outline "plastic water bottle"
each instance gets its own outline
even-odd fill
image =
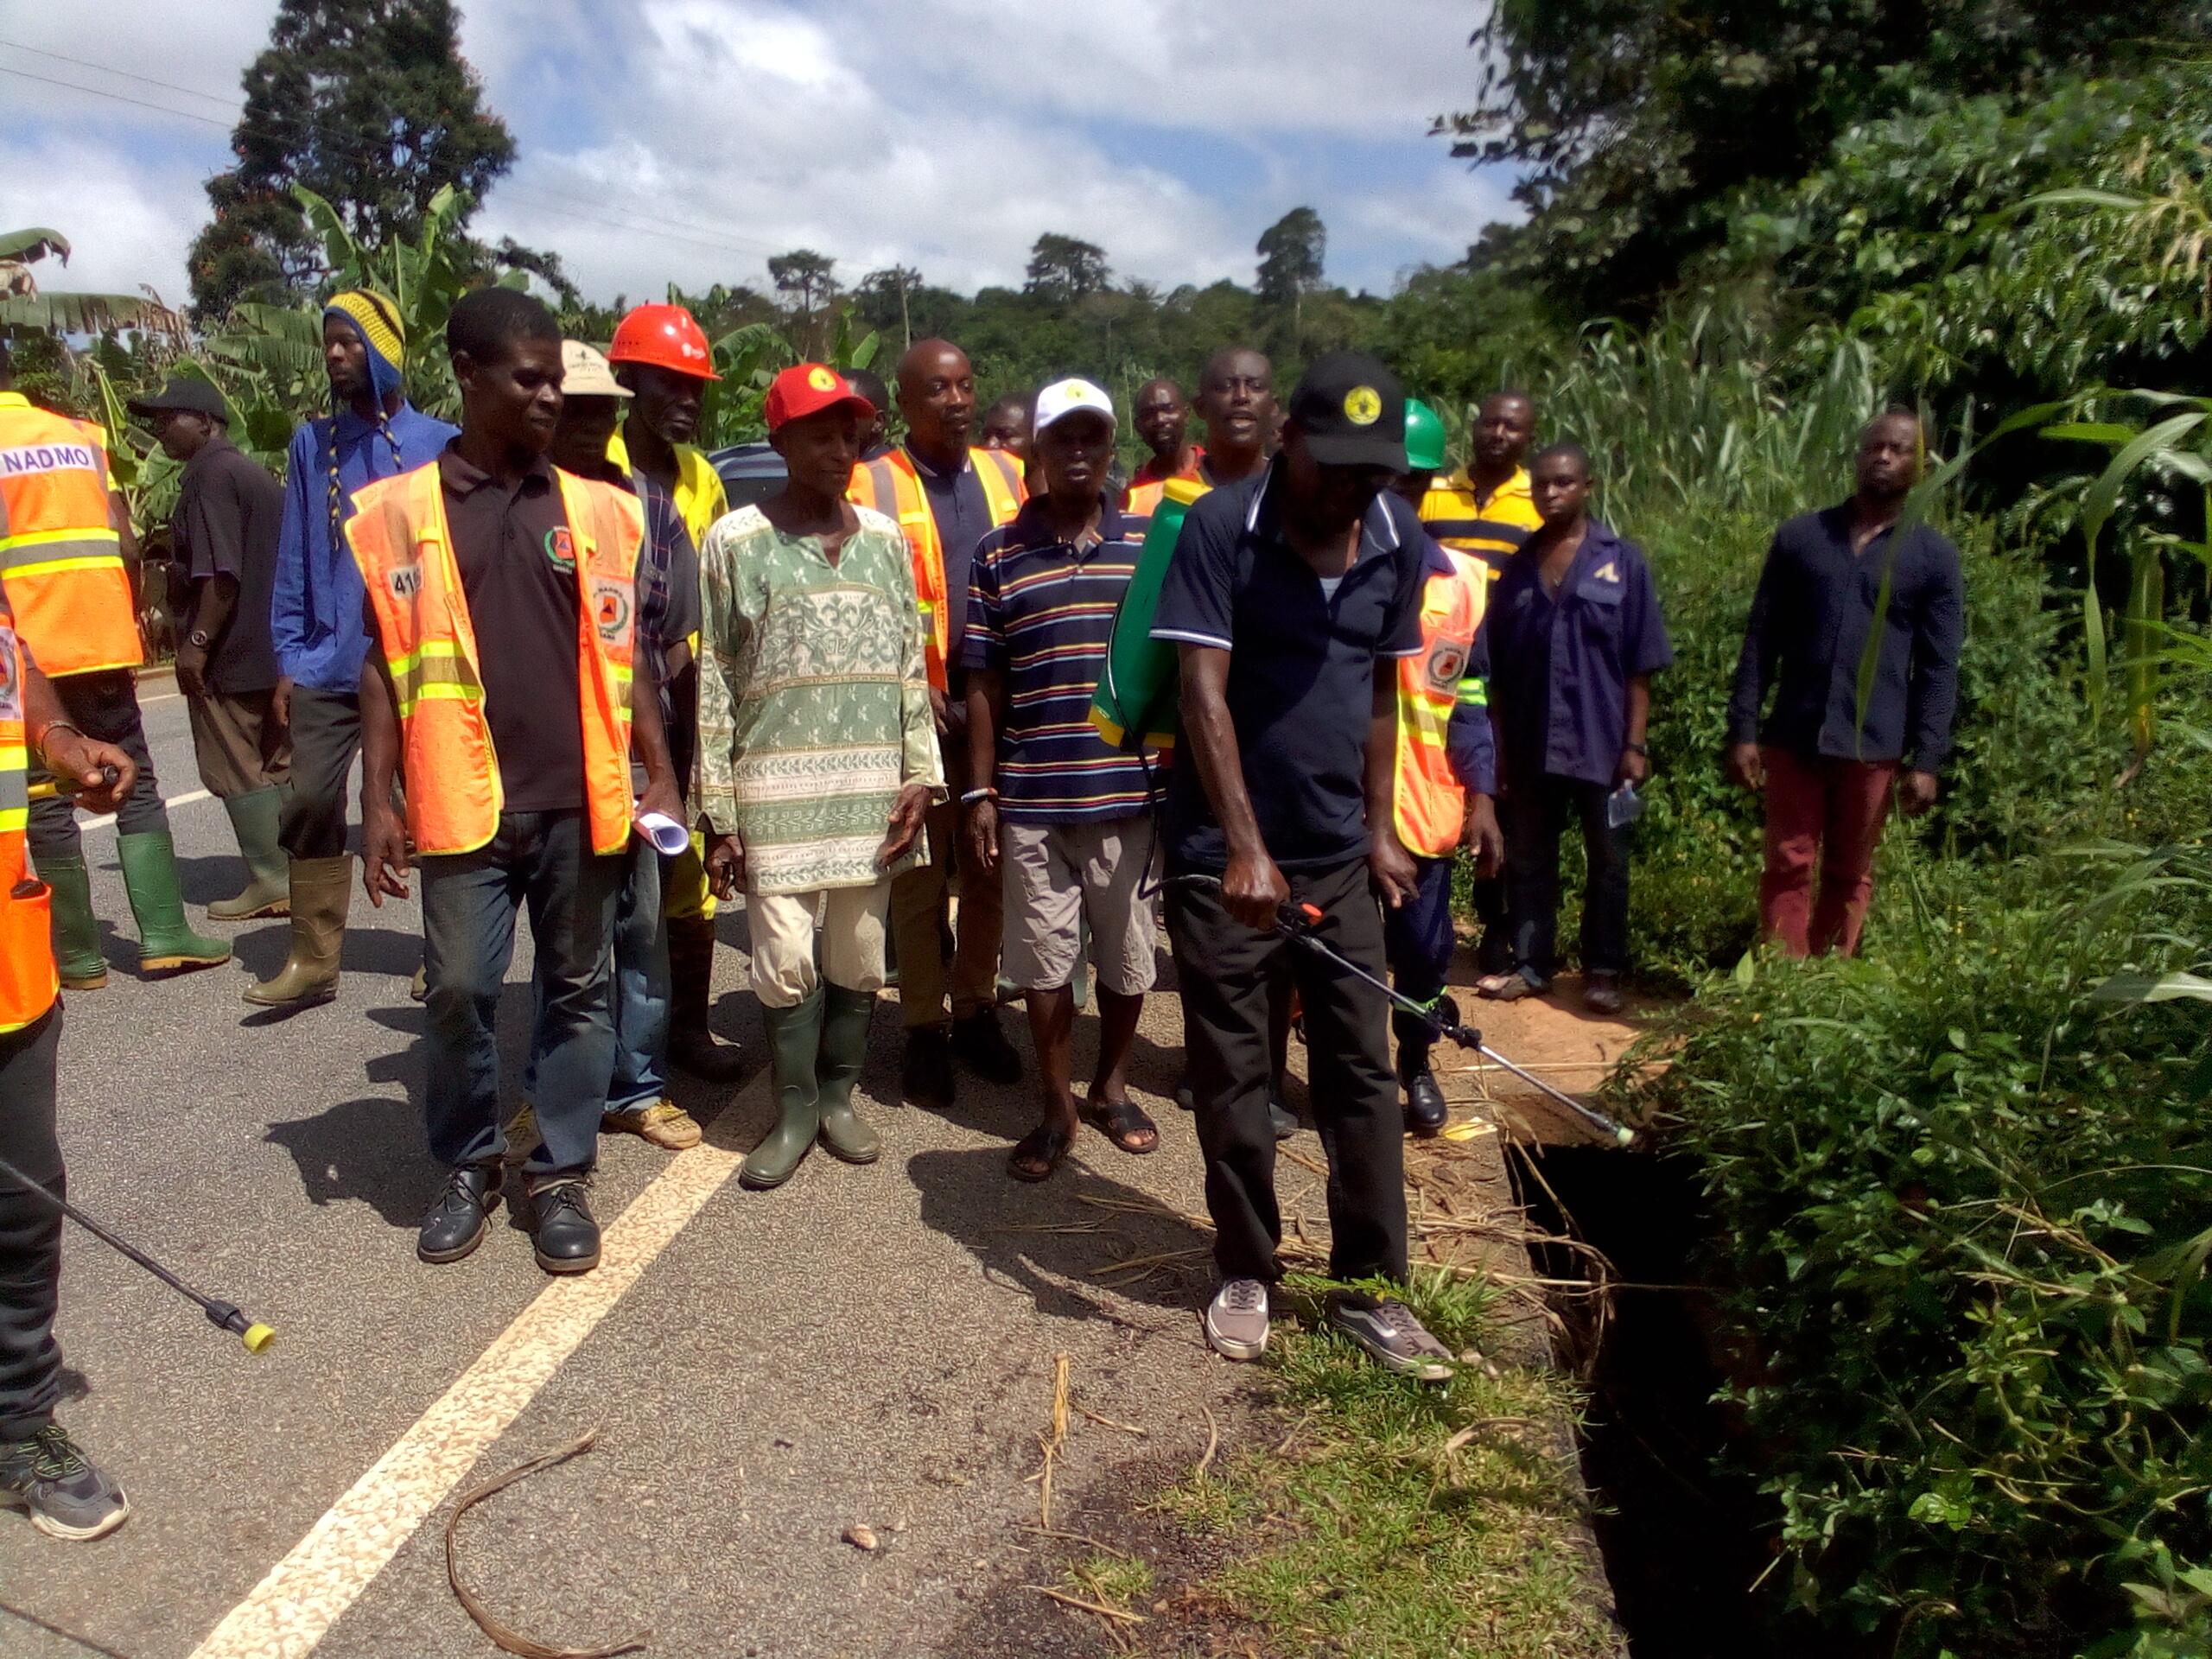
[[[1644,810],[1645,804],[1632,781],[1624,781],[1607,796],[1605,804],[1605,817],[1608,829],[1618,829],[1634,822]]]

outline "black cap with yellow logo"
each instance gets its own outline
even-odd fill
[[[1399,378],[1378,360],[1363,353],[1339,351],[1323,354],[1309,366],[1290,399],[1287,416],[1299,426],[1315,460],[1325,465],[1376,466],[1402,473],[1408,466],[1405,442],[1405,394]]]

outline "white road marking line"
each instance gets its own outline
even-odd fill
[[[176,808],[213,798],[209,790],[202,788],[165,798],[162,804],[165,808]],[[117,816],[111,813],[86,818],[79,821],[80,832],[111,827],[115,823]]]
[[[294,1548],[194,1650],[190,1659],[303,1659],[373,1580],[422,1522],[438,1506],[662,1251],[742,1164],[742,1155],[703,1143],[677,1156],[604,1232],[601,1267],[589,1274],[553,1281],[450,1388],[315,1524]]]

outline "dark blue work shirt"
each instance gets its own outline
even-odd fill
[[[1279,522],[1280,461],[1256,478],[1211,490],[1186,514],[1154,617],[1153,639],[1217,647],[1231,652],[1225,694],[1253,811],[1268,852],[1283,870],[1323,868],[1365,855],[1364,769],[1377,661],[1421,653],[1421,601],[1430,543],[1410,505],[1387,491],[1366,512],[1357,556],[1331,597],[1309,563],[1284,540]],[[1227,866],[1226,842],[1194,765],[1185,759],[1173,769],[1166,821],[1170,861],[1179,868],[1219,872]]]
[[[1599,785],[1612,784],[1626,739],[1627,681],[1671,666],[1673,657],[1645,558],[1638,548],[1593,518],[1555,596],[1547,592],[1540,570],[1542,551],[1533,543],[1513,554],[1492,591],[1486,616],[1491,672],[1490,696],[1501,730],[1508,790],[1516,776],[1541,773]]]
[[[1773,540],[1755,595],[1727,713],[1730,742],[1760,741],[1803,755],[1891,762],[1910,756],[1916,769],[1939,772],[1949,751],[1964,624],[1963,579],[1957,549],[1925,524],[1914,526],[1897,546],[1895,531],[1883,531],[1859,555],[1850,549],[1851,504],[1786,521]],[[1878,664],[1861,729],[1858,719],[1858,677],[1886,569],[1891,586]],[[1772,710],[1761,726],[1760,709],[1770,688],[1775,693]]]

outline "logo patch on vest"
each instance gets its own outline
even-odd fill
[[[393,568],[387,575],[387,585],[395,600],[410,601],[421,592],[423,579],[422,567],[418,563]]]
[[[576,567],[574,538],[569,527],[563,524],[547,531],[543,550],[550,562],[564,574],[573,574]]]
[[[594,623],[602,643],[612,645],[626,642],[630,633],[632,606],[631,585],[610,581],[596,580],[591,584]]]
[[[1427,679],[1431,689],[1437,691],[1456,691],[1459,683],[1463,677],[1468,657],[1468,650],[1455,640],[1444,640],[1437,643],[1429,653],[1427,661]]]

